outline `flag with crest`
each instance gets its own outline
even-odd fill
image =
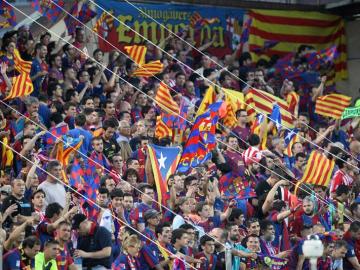
[[[77,138],[73,138],[69,136],[63,134],[62,139],[58,144],[57,147],[56,155],[56,159],[65,167],[68,165],[70,156],[74,151],[77,151],[80,147],[82,143],[82,139]]]
[[[190,169],[204,163],[206,161],[211,158],[211,153],[210,151],[214,149],[216,145],[215,131],[217,122],[219,118],[219,112],[220,108],[223,104],[223,102],[217,102],[210,105],[207,111],[196,118],[189,136],[184,148],[177,170],[180,172],[186,172]]]

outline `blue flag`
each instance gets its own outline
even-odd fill
[[[281,117],[280,106],[276,103],[274,103],[273,106],[272,112],[270,116],[270,120],[274,122],[278,131],[282,130],[281,129],[282,124],[281,123]]]

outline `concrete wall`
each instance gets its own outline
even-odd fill
[[[350,21],[346,23],[346,33],[347,41],[348,61],[347,61],[349,77],[348,80],[337,83],[337,88],[342,92],[354,97],[360,96],[359,90],[360,86],[360,20],[356,20],[354,21]]]

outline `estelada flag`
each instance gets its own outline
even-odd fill
[[[238,91],[224,88],[222,88],[222,91],[224,91],[226,104],[227,114],[224,118],[223,122],[225,126],[229,127],[233,127],[236,125],[237,121],[236,116],[236,112],[240,109],[245,109],[244,94]]]
[[[70,156],[70,154],[79,149],[82,144],[82,139],[77,138],[73,138],[69,136],[64,135],[63,137],[62,135],[62,140],[57,146],[56,158],[64,167],[68,165]]]
[[[316,185],[324,186],[328,187],[332,173],[334,168],[335,162],[332,158],[332,160],[329,159],[323,154],[314,150],[311,154],[307,162],[306,168],[303,176],[300,182]]]
[[[165,205],[167,203],[163,200],[165,199],[165,195],[169,190],[167,183],[169,176],[175,172],[178,163],[180,158],[180,147],[162,147],[157,145],[149,144],[148,146],[149,156],[151,163],[152,169],[154,176],[154,180],[156,185],[158,201],[161,205]]]
[[[350,104],[351,102],[351,97],[339,94],[328,94],[330,95],[321,96],[317,98],[316,102],[315,113],[336,119],[340,119],[343,112]]]

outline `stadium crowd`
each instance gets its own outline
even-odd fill
[[[0,62],[1,66],[0,137],[2,141],[0,182],[1,188],[0,243],[3,248],[3,270],[28,269],[75,269],[80,265],[85,269],[124,269],[128,270],[165,269],[199,269],[203,270],[226,269],[310,269],[309,261],[303,254],[302,246],[309,235],[317,235],[324,245],[323,255],[317,260],[317,269],[347,270],[360,268],[360,206],[359,187],[360,130],[357,117],[346,122],[315,114],[315,99],[335,89],[327,87],[327,76],[331,69],[311,70],[305,55],[314,50],[310,46],[302,45],[290,62],[295,67],[301,66],[302,72],[318,72],[318,82],[307,84],[287,78],[274,71],[279,59],[253,61],[249,53],[235,53],[219,59],[205,52],[214,40],[203,46],[203,55],[175,37],[165,39],[160,49],[147,42],[146,62],[160,59],[164,66],[162,73],[150,78],[132,77],[137,65],[114,49],[105,59],[103,50],[97,49],[87,58],[87,44],[84,28],[77,28],[72,43],[51,42],[51,33],[47,32],[38,37],[32,36],[27,25],[8,32],[2,37]],[[229,127],[218,123],[216,130],[217,141],[211,159],[185,173],[174,172],[167,180],[168,194],[161,194],[166,205],[159,205],[154,170],[149,160],[147,146],[151,144],[162,146],[184,145],[192,125],[177,136],[159,138],[156,131],[157,119],[161,110],[154,100],[159,86],[158,78],[173,90],[169,91],[176,103],[188,105],[187,119],[193,119],[211,82],[246,94],[253,87],[287,100],[299,137],[288,152],[285,131],[274,132],[268,126],[255,133],[246,108],[236,110],[236,125]],[[315,149],[335,162],[329,186],[298,184],[302,178],[310,153]],[[12,99],[6,99],[12,87],[12,79],[20,73],[15,67],[14,49],[18,49],[23,60],[32,62],[30,77],[35,90],[30,95]],[[82,140],[80,147],[70,154],[69,163],[65,166],[55,157],[62,139],[49,140],[48,130],[64,126],[66,136]],[[223,98],[221,90],[215,89],[217,101]],[[210,59],[224,66],[228,70],[220,70]],[[74,178],[78,178],[82,184],[71,185]],[[185,30],[183,37],[190,41]]]

